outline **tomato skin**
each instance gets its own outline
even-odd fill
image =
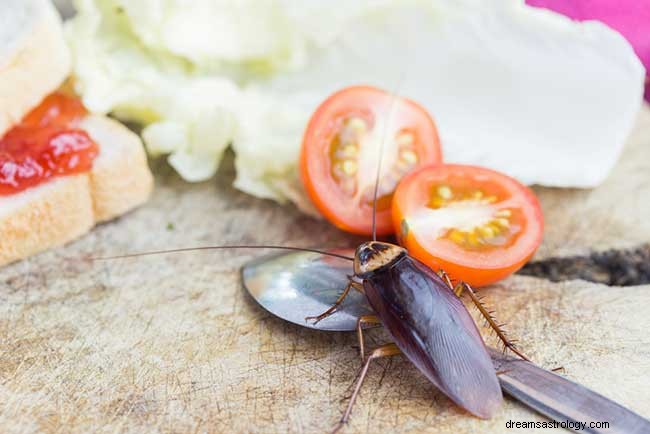
[[[418,159],[417,166],[442,162],[442,155],[439,138],[435,124],[425,109],[416,103],[405,98],[393,96],[382,90],[368,86],[352,86],[341,90],[328,97],[317,109],[312,116],[304,134],[300,157],[300,175],[305,189],[313,204],[326,219],[342,230],[359,235],[372,235],[372,206],[355,203],[344,194],[329,174],[331,167],[329,155],[330,140],[337,132],[337,120],[356,113],[378,117],[383,115],[388,101],[392,101],[403,111],[408,112],[405,123],[416,130],[421,140],[416,143]],[[392,213],[389,205],[382,209],[378,209],[376,215],[376,235],[387,235],[393,233]],[[382,167],[382,175],[386,170],[385,161]],[[375,174],[371,174],[374,183]]]
[[[447,164],[441,164],[419,168],[405,177],[397,188],[392,205],[394,227],[401,245],[408,249],[410,254],[435,270],[443,269],[454,280],[461,280],[475,287],[488,285],[504,278],[518,270],[531,258],[542,241],[543,231],[543,216],[538,200],[531,190],[517,181],[503,174],[482,167]],[[463,250],[449,241],[438,240],[428,243],[422,241],[422,235],[408,227],[408,216],[412,215],[415,209],[425,207],[422,201],[423,193],[430,185],[433,179],[444,181],[448,175],[455,172],[473,174],[498,185],[513,196],[510,203],[517,203],[521,208],[523,232],[510,246],[489,249],[489,251],[477,251]],[[468,184],[475,182],[469,179]]]

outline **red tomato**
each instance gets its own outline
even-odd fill
[[[390,206],[394,190],[402,177],[417,167],[440,162],[442,157],[437,131],[433,121],[425,109],[410,100],[392,95],[382,90],[364,86],[356,86],[341,90],[324,101],[312,116],[303,139],[300,162],[301,175],[306,191],[317,208],[327,219],[341,229],[357,234],[368,235],[372,233],[373,196],[380,150],[383,146],[380,178],[378,186],[377,215],[377,234],[388,234],[393,232]]]
[[[404,178],[395,192],[392,208],[395,230],[402,245],[408,249],[409,253],[434,269],[444,269],[451,277],[475,286],[483,286],[504,278],[522,267],[531,257],[541,242],[543,230],[543,218],[540,206],[534,194],[519,182],[503,174],[481,167],[448,164],[422,167]]]

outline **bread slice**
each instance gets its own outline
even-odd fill
[[[145,202],[151,193],[153,181],[140,138],[121,124],[104,116],[88,115],[79,126],[87,131],[100,148],[100,152],[93,164],[90,173],[49,179],[40,185],[10,196],[0,196],[0,266],[73,240],[88,232],[95,224],[118,216]]]
[[[46,96],[58,88],[69,74],[71,67],[71,57],[63,35],[61,19],[50,0],[1,0],[0,11],[0,137],[20,120]]]
[[[145,202],[150,195],[153,185],[153,179],[148,167],[146,157],[141,139],[122,124],[118,122],[100,115],[89,115],[80,123],[80,128],[86,131],[100,147],[100,153],[94,162],[92,170],[89,174],[89,184],[93,205],[94,222],[107,221],[120,215]]]

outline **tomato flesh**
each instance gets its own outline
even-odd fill
[[[77,128],[77,124],[86,114],[86,110],[78,99],[59,93],[54,93],[48,97],[37,107],[0,139],[0,195],[11,195],[37,185],[52,177],[85,172],[90,169],[99,149],[86,132]]]
[[[455,279],[462,280],[474,286],[483,286],[504,278],[518,269],[529,260],[541,242],[543,229],[543,219],[539,203],[531,191],[510,177],[488,169],[473,166],[451,165],[437,165],[422,168],[408,175],[402,182],[396,191],[392,209],[395,228],[400,241],[412,255],[435,269],[443,269]]]
[[[387,234],[393,231],[391,212],[391,204],[393,193],[402,177],[420,165],[441,162],[441,154],[437,131],[431,118],[424,109],[412,101],[394,96],[375,88],[357,86],[340,91],[330,97],[316,110],[309,123],[303,141],[300,161],[301,175],[306,191],[319,211],[340,229],[359,234],[368,235],[372,234],[372,215],[376,175],[380,165],[380,178],[377,187],[377,234]]]

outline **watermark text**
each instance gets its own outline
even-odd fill
[[[610,426],[609,422],[603,421],[599,421],[583,422],[567,420],[563,421],[557,421],[553,420],[549,421],[516,421],[510,420],[506,422],[506,429],[543,429],[547,428],[552,429],[556,429],[560,428],[578,431],[583,431],[589,428],[592,429],[608,429]]]

